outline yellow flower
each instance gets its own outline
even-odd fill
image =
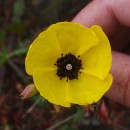
[[[39,36],[33,42],[30,47],[25,60],[26,71],[28,74],[33,76],[34,83],[41,96],[42,96],[52,103],[58,105],[69,107],[71,103],[75,104],[84,105],[90,104],[98,101],[103,95],[110,87],[112,83],[112,77],[110,73],[109,73],[111,66],[112,61],[111,50],[109,42],[106,36],[102,30],[98,25],[95,25],[90,28],[87,28],[81,25],[75,23],[67,22],[61,22],[52,25],[45,31],[41,32]]]

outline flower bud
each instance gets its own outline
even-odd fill
[[[33,83],[28,85],[27,85],[23,91],[20,95],[20,96],[22,100],[33,96],[37,94],[38,92],[34,84]]]

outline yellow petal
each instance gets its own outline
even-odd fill
[[[37,68],[48,67],[53,67],[57,59],[58,58],[59,58],[62,52],[57,39],[56,34],[54,30],[48,30],[46,31],[41,33],[34,41],[30,47],[25,60],[25,64],[26,72],[30,75],[32,75],[34,70]]]
[[[81,25],[75,23],[67,22],[60,22],[58,23],[51,26],[50,25],[50,30],[51,28],[54,29],[56,31],[57,37],[60,44],[61,48],[63,52],[63,54],[71,53],[76,55],[74,56],[77,56],[83,54],[85,51],[98,44],[99,41],[95,33],[89,28],[87,28]]]
[[[82,55],[81,56],[82,63],[83,65],[83,69],[84,67],[83,72],[84,72],[93,76],[95,76],[101,79],[104,79],[106,77],[110,70],[112,62],[112,58],[110,44],[106,36],[100,27],[95,25],[95,26],[92,27],[92,29],[97,35],[100,41],[98,45],[92,48]]]
[[[60,79],[56,74],[56,69],[55,71],[52,67],[52,69],[47,68],[49,69],[42,68],[40,69],[36,69],[33,74],[34,82],[38,91],[39,91],[40,95],[42,96],[50,102],[54,104],[59,105],[66,107],[70,107],[70,103],[68,101],[67,103],[66,96],[66,80],[65,78],[61,80]]]
[[[92,76],[88,75],[84,73],[80,73],[82,74],[78,76],[80,77],[76,80],[69,81],[69,84],[67,88],[67,98],[68,102],[69,102],[81,105],[85,105],[93,103],[98,101],[110,87],[112,83],[112,77],[109,73],[108,75],[104,80],[100,80]]]

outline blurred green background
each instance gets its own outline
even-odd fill
[[[115,114],[123,110],[124,114],[119,121],[121,122],[111,126],[103,123],[97,118],[90,116],[88,112],[80,106],[76,106],[76,105],[69,109],[65,108],[59,108],[49,103],[45,100],[42,100],[40,96],[36,96],[26,100],[22,101],[19,96],[27,84],[32,83],[32,77],[28,76],[25,71],[24,60],[29,46],[38,34],[52,24],[61,21],[69,21],[85,6],[91,1],[89,0],[0,0],[0,130],[105,130],[126,130],[129,128],[129,109],[128,109],[121,105],[110,101],[113,107],[115,111],[111,110],[114,114],[111,116],[112,118],[119,117]],[[125,123],[121,120],[124,119],[124,115],[128,117]]]

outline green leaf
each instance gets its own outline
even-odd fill
[[[13,23],[10,23],[7,27],[7,31],[13,33],[17,33],[18,35],[22,35],[24,33],[25,29],[25,24],[22,22],[17,22]]]
[[[6,47],[4,46],[3,45],[0,55],[0,66],[1,66],[7,61],[9,53],[8,52]]]
[[[14,6],[13,9],[13,15],[19,16],[19,17],[23,15],[24,13],[25,8],[25,4],[23,0],[15,0]]]
[[[79,109],[75,115],[74,114],[73,121],[75,123],[79,123],[84,116],[84,110],[83,109]]]
[[[44,108],[48,106],[49,104],[49,103],[46,99],[42,99],[42,98],[39,94],[37,95],[36,95],[30,98],[33,102],[37,102],[35,101],[38,100],[40,97],[41,101],[37,104],[37,107],[42,108]]]
[[[5,38],[5,34],[1,29],[0,31],[0,41],[3,41]]]
[[[15,2],[13,8],[13,15],[12,20],[15,22],[20,22],[21,17],[24,13],[25,8],[25,4],[23,0],[15,0]]]
[[[7,48],[4,46],[3,45],[2,50],[0,54],[0,66],[1,66],[9,59],[15,56],[19,56],[25,54],[26,54],[26,53],[28,49],[28,48],[25,47],[21,48],[18,49],[11,52],[8,52]]]
[[[14,56],[19,56],[25,54],[26,54],[26,53],[28,49],[27,47],[22,47],[24,48],[20,48],[9,53],[8,58],[10,58]]]
[[[59,130],[76,130],[78,129],[74,128],[71,126],[67,124],[65,125],[64,126],[59,128]]]

